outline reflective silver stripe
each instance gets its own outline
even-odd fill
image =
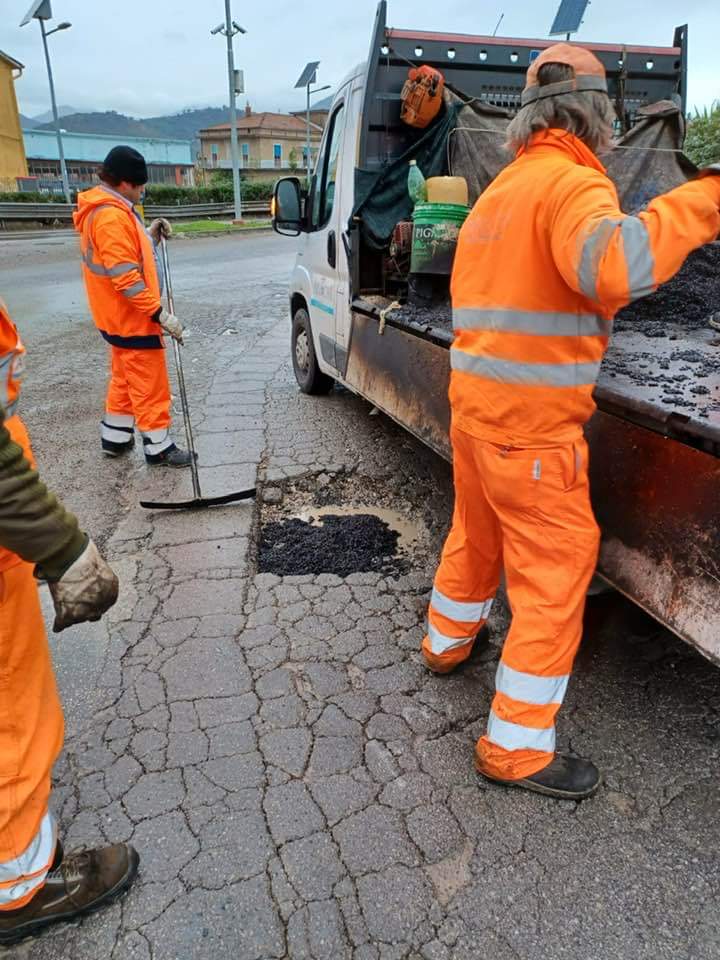
[[[121,276],[134,270],[142,272],[140,264],[134,263],[121,263],[108,268],[101,264],[96,263],[93,259],[94,251],[90,238],[88,236],[88,242],[86,251],[83,255],[83,260],[88,269],[94,274],[107,277],[114,277]],[[96,213],[101,209],[113,207],[113,204],[99,204],[91,213],[88,220],[88,229]],[[121,196],[114,191],[108,190],[107,192],[119,197]],[[121,197],[129,205],[132,211],[132,205],[128,201]]]
[[[147,287],[143,279],[130,286],[120,291],[125,298],[130,298],[147,289]]]
[[[501,661],[496,674],[496,690],[516,700],[535,705],[562,704],[569,680],[569,675],[553,677],[542,677],[515,670]]]
[[[5,408],[5,415],[8,419],[15,414],[17,407],[17,400],[12,403],[9,402],[8,379],[13,362],[19,355],[17,351],[11,351],[0,356],[0,404]]]
[[[155,455],[161,453],[174,444],[170,436],[169,428],[164,428],[158,430],[142,432],[145,455]]]
[[[453,370],[472,374],[502,383],[536,386],[571,387],[595,385],[600,369],[601,363],[563,364],[523,363],[494,357],[472,355],[452,346],[451,351],[451,366]]]
[[[459,622],[476,622],[487,618],[493,603],[493,599],[477,602],[463,602],[450,599],[434,587],[430,603],[433,609],[443,616]]]
[[[636,217],[628,217],[623,220],[621,229],[628,272],[630,295],[632,300],[649,295],[655,290],[657,285],[654,278],[654,260],[651,249],[648,229],[643,221]]]
[[[133,271],[134,270],[140,272],[140,266],[136,263],[119,263],[112,267],[106,269],[107,276],[112,277],[120,276]]]
[[[474,635],[462,637],[448,637],[429,624],[428,627],[428,635],[430,642],[431,651],[437,655],[467,644],[474,639]]]
[[[582,252],[578,272],[578,278],[581,290],[591,300],[598,301],[597,283],[600,261],[605,253],[617,226],[623,222],[623,218],[606,218],[599,222],[585,241]]]
[[[453,329],[494,331],[553,336],[609,336],[612,329],[612,322],[594,314],[580,314],[502,309],[458,308],[453,311]]]
[[[7,906],[21,899],[34,890],[42,885],[47,875],[47,870],[42,869],[48,866],[52,858],[56,842],[56,828],[51,814],[46,813],[42,820],[38,831],[26,849],[17,857],[0,863],[0,883],[11,885],[0,888],[0,905]],[[28,877],[36,872],[38,876]]]
[[[101,424],[101,438],[110,442],[122,444],[127,444],[132,443],[134,432],[132,428],[127,428],[123,429],[112,427],[104,421]]]
[[[133,415],[125,414],[121,414],[106,412],[103,417],[103,421],[108,427],[130,428],[134,427],[135,420]]]
[[[540,729],[528,727],[503,720],[491,711],[488,722],[487,731],[487,736],[489,740],[498,746],[509,751],[527,749],[551,753],[555,750],[556,735],[554,726],[550,728]]]

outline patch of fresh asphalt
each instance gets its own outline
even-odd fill
[[[147,515],[137,507],[138,496],[188,493],[186,475],[148,474],[138,460],[106,466],[97,457],[96,422],[104,376],[102,352],[87,325],[71,258],[59,248],[20,252],[5,296],[26,331],[32,355],[26,413],[51,486],[66,483],[89,528],[99,528],[122,583],[121,602],[102,625],[70,631],[53,645],[70,731],[57,772],[53,805],[69,846],[132,839],[142,854],[140,879],[124,900],[99,914],[8,952],[15,958],[91,960],[268,960],[477,960],[710,960],[720,953],[718,897],[720,694],[717,670],[674,638],[652,630],[615,596],[594,601],[569,695],[559,718],[559,747],[597,760],[606,782],[593,801],[565,804],[479,782],[472,769],[472,742],[483,730],[508,611],[501,601],[492,617],[491,639],[464,668],[448,678],[428,675],[418,653],[433,570],[453,501],[450,469],[394,425],[342,390],[317,399],[299,395],[289,370],[286,286],[292,253],[281,239],[233,238],[172,245],[178,311],[196,327],[185,354],[205,482],[211,493],[259,480],[272,505],[229,507],[199,515]],[[281,576],[255,573],[260,521],[333,506],[374,504],[408,518],[424,529],[409,573]]]

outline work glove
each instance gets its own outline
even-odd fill
[[[152,238],[155,244],[158,244],[162,238],[168,239],[172,234],[172,227],[169,221],[164,218],[157,218],[153,220],[148,228],[148,232]]]
[[[176,340],[181,344],[183,343],[183,333],[185,328],[180,320],[175,316],[163,308],[158,319],[158,321],[163,330]]]
[[[114,605],[118,597],[119,583],[117,576],[101,556],[93,541],[89,540],[85,549],[58,581],[48,584],[56,612],[53,630],[56,634],[74,624],[89,621],[98,621],[107,610]]]

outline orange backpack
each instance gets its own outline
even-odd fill
[[[409,125],[421,129],[427,127],[440,111],[445,80],[441,72],[427,65],[423,65],[418,68],[411,68],[401,93],[401,119]]]

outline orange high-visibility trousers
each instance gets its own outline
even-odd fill
[[[157,455],[172,445],[169,428],[171,424],[171,396],[164,349],[126,349],[110,345],[111,375],[106,398],[106,411],[102,423],[102,439],[120,449],[132,441],[134,426],[138,427],[142,435],[146,455]]]
[[[590,503],[586,441],[539,449],[504,448],[455,429],[452,433],[456,503],[452,525],[435,579],[423,649],[427,664],[437,672],[448,672],[469,656],[476,636],[488,616],[504,568],[512,621],[496,676],[496,688],[486,734],[477,742],[476,763],[481,770],[499,779],[521,779],[540,770],[552,760],[555,748],[555,717],[563,700],[581,636],[586,592],[596,566],[600,536]]]
[[[56,829],[48,809],[52,767],[62,747],[64,732],[64,720],[58,696],[32,564],[20,562],[0,573],[0,909],[14,909],[24,905],[42,885],[55,853]]]

